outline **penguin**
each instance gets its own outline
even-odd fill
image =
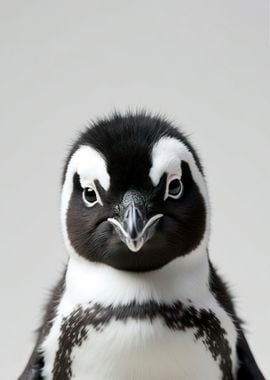
[[[64,241],[69,257],[63,274],[51,294],[37,338],[33,352],[19,380],[157,380],[161,379],[180,380],[239,380],[264,379],[246,340],[242,323],[235,310],[235,303],[226,284],[217,271],[210,258],[208,249],[210,216],[209,199],[203,166],[195,149],[183,132],[165,118],[142,112],[121,114],[117,113],[94,122],[83,131],[73,145],[66,161],[63,174],[61,198],[61,222]]]

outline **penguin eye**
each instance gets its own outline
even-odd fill
[[[98,201],[96,192],[93,188],[89,187],[85,187],[87,188],[84,188],[82,196],[83,200],[87,207],[93,207]]]
[[[183,190],[183,185],[179,177],[172,177],[168,183],[165,195],[165,199],[167,199],[169,197],[175,199],[179,199],[182,194]]]

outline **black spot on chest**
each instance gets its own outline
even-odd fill
[[[204,309],[196,309],[192,306],[186,307],[179,301],[172,304],[162,304],[152,301],[138,304],[134,301],[128,304],[115,307],[111,306],[103,306],[97,303],[90,303],[87,308],[78,307],[67,317],[63,319],[58,343],[59,347],[55,357],[53,372],[53,380],[72,379],[72,351],[75,346],[81,346],[88,336],[88,327],[92,326],[95,330],[101,332],[109,324],[111,320],[123,321],[124,324],[128,319],[152,321],[157,318],[161,319],[168,329],[178,331],[184,331],[188,329],[193,329],[195,340],[201,340],[212,356],[213,360],[218,361],[222,377],[222,380],[233,380],[232,369],[231,349],[226,336],[227,334],[213,311]]]

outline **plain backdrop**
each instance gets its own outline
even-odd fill
[[[0,216],[1,220],[0,303],[0,378],[4,380],[16,379],[26,362],[34,342],[34,330],[39,324],[42,306],[67,259],[60,234],[59,217],[60,176],[64,160],[70,144],[88,121],[111,111],[141,108],[163,113],[184,128],[199,151],[206,169],[212,204],[212,232],[210,248],[211,257],[230,284],[237,301],[237,309],[246,322],[248,340],[263,371],[270,378],[269,322],[270,318],[270,256],[269,252],[270,220],[269,140],[270,136],[270,82],[269,5],[266,0],[237,0],[115,1],[0,0],[0,165],[1,179]]]

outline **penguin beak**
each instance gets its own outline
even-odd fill
[[[132,199],[130,204],[124,210],[121,222],[114,218],[110,218],[106,219],[113,225],[120,238],[127,246],[132,252],[137,252],[141,249],[145,242],[149,240],[153,236],[155,228],[158,222],[163,216],[163,214],[157,214],[152,217],[147,221],[145,221],[143,210],[143,208],[136,205]]]

